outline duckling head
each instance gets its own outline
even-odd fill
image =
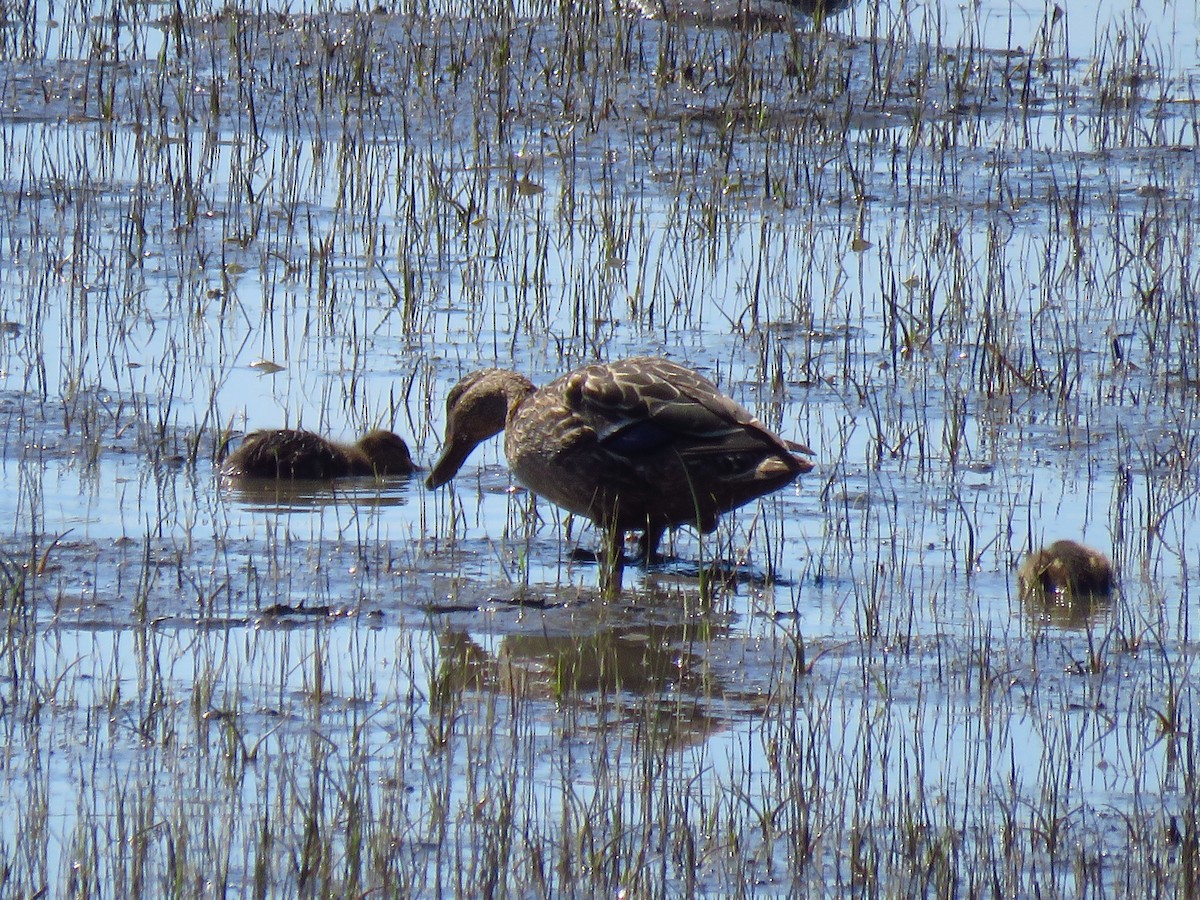
[[[385,430],[374,430],[363,436],[357,443],[358,447],[371,463],[377,475],[403,475],[410,474],[420,468],[412,460],[409,449],[405,441],[393,432]]]

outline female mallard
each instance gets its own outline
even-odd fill
[[[1023,596],[1031,595],[1070,597],[1102,596],[1111,593],[1113,581],[1112,565],[1104,554],[1070,540],[1059,540],[1029,556],[1018,571],[1019,588]]]
[[[796,453],[812,455],[810,448],[781,439],[699,373],[662,358],[644,357],[582,367],[539,389],[518,372],[490,369],[468,374],[448,394],[445,447],[425,483],[432,489],[449,482],[478,443],[505,430],[505,454],[516,478],[535,493],[576,514],[589,518],[605,531],[607,560],[618,566],[625,531],[642,530],[641,558],[653,558],[666,529],[689,524],[704,533],[713,531],[721,514],[786,485],[814,464]]]
[[[226,459],[221,468],[222,477],[233,479],[287,479],[324,480],[352,476],[408,475],[417,469],[403,440],[392,432],[383,430],[371,431],[353,445],[337,444],[309,431],[287,429],[257,431],[247,436],[240,447]]]

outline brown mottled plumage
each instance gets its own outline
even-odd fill
[[[1020,590],[1023,596],[1038,595],[1075,597],[1105,595],[1111,592],[1113,581],[1112,565],[1104,554],[1070,540],[1059,540],[1029,556],[1019,569],[1018,577]]]
[[[448,394],[446,444],[426,483],[432,489],[449,482],[478,443],[505,430],[505,455],[517,479],[537,494],[574,513],[587,517],[605,530],[608,559],[618,564],[624,531],[642,530],[642,556],[653,557],[666,528],[690,524],[705,533],[713,531],[721,514],[782,487],[814,466],[800,454],[813,454],[807,447],[782,440],[700,374],[666,359],[644,357],[582,367],[537,390],[527,378],[513,371],[490,369],[468,374]]]
[[[233,479],[281,479],[324,480],[352,476],[408,475],[417,470],[404,440],[390,431],[376,430],[368,433],[353,445],[337,444],[309,431],[287,429],[257,431],[247,436],[239,448],[226,459],[221,468],[222,477]]]

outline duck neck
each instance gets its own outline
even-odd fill
[[[517,372],[508,372],[503,387],[507,407],[505,419],[505,429],[510,425],[521,406],[529,396],[535,392],[536,387],[529,379]]]

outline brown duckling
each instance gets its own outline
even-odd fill
[[[413,463],[406,443],[394,433],[384,430],[373,430],[351,445],[336,443],[309,431],[290,429],[259,430],[248,435],[239,448],[226,459],[221,467],[221,476],[230,479],[285,479],[324,480],[352,476],[382,476],[411,474],[419,468]]]
[[[1018,571],[1019,588],[1023,596],[1027,596],[1039,593],[1063,597],[1101,596],[1111,593],[1113,583],[1113,572],[1111,562],[1104,554],[1073,541],[1058,540],[1028,557]]]
[[[810,448],[781,439],[702,375],[664,358],[642,357],[581,367],[538,389],[518,372],[490,369],[467,374],[449,393],[445,445],[426,482],[431,489],[448,483],[478,444],[503,430],[505,455],[516,478],[535,493],[573,513],[587,517],[605,531],[605,558],[619,567],[625,531],[642,530],[641,558],[654,558],[665,530],[684,524],[706,533],[713,531],[721,514],[783,487],[813,467]]]

